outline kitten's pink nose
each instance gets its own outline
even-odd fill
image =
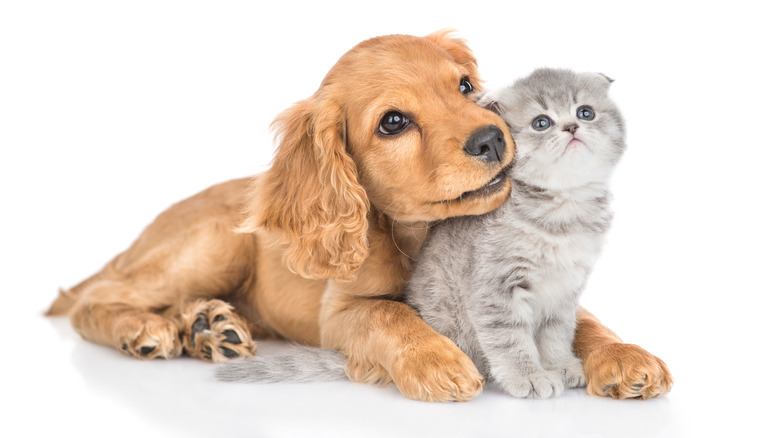
[[[573,134],[575,133],[579,126],[575,123],[571,123],[573,124],[568,124],[563,127],[563,131],[567,131]]]

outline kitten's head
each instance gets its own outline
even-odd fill
[[[625,147],[625,133],[623,120],[619,111],[607,95],[612,80],[601,74],[581,73],[558,69],[539,69],[509,87],[486,93],[479,98],[480,105],[496,112],[502,116],[510,128],[516,144],[515,162],[510,174],[514,179],[543,188],[563,190],[595,182],[607,182]]]

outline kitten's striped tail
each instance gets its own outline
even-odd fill
[[[339,352],[317,348],[300,346],[295,351],[283,353],[278,355],[258,356],[243,360],[235,361],[218,366],[215,373],[218,380],[229,382],[266,383],[298,383],[321,382],[347,379],[345,368],[346,357]]]

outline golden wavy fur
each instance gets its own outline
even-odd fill
[[[281,338],[340,350],[348,356],[348,373],[353,380],[364,382],[394,382],[407,397],[424,400],[467,400],[479,393],[484,382],[472,363],[453,343],[428,327],[412,309],[397,300],[430,222],[455,215],[480,214],[496,208],[507,198],[510,188],[506,181],[488,186],[512,160],[514,149],[508,128],[497,115],[476,105],[461,89],[465,77],[479,91],[480,82],[474,57],[463,41],[441,32],[422,38],[398,35],[375,38],[357,45],[337,62],[314,95],[283,112],[274,123],[278,148],[270,170],[256,177],[222,183],[171,207],[147,227],[135,243],[95,275],[60,295],[48,313],[69,315],[74,327],[87,340],[114,347],[135,358],[172,358],[184,353],[216,362],[255,354],[254,338]],[[578,332],[577,351],[584,355],[591,393],[619,397],[636,396],[627,374],[658,382],[650,396],[663,394],[672,381],[661,361],[638,347],[624,344],[590,314],[582,313],[584,324]],[[506,147],[493,160],[464,151],[470,138],[487,125],[499,128]],[[389,136],[379,132],[380,119],[393,110],[405,114],[409,123],[403,131]],[[617,356],[609,348],[623,348]],[[594,351],[599,360],[587,360]]]

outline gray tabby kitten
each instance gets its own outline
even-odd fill
[[[480,97],[479,104],[500,114],[510,127],[517,147],[515,162],[507,173],[513,184],[512,196],[502,207],[485,215],[447,219],[431,229],[406,290],[405,299],[438,332],[452,339],[476,364],[480,372],[513,396],[543,398],[559,395],[566,388],[585,385],[583,365],[572,350],[579,296],[599,253],[612,218],[608,181],[625,148],[623,120],[618,110],[607,95],[611,80],[599,74],[579,74],[567,70],[539,69],[509,87],[488,93]],[[226,365],[217,372],[222,381],[321,381],[344,376],[344,357],[337,353],[302,347],[296,354],[262,357]]]
[[[601,249],[604,236],[612,217],[608,184],[612,171],[625,149],[623,123],[620,113],[607,96],[610,80],[602,75],[575,73],[563,70],[541,69],[505,89],[480,97],[480,104],[500,113],[510,127],[517,146],[516,161],[508,173],[513,183],[512,196],[499,210],[480,217],[451,218],[432,230],[408,287],[407,300],[435,330],[451,339],[473,359],[479,370],[513,396],[545,398],[560,394],[564,387],[583,386],[585,381],[582,363],[572,352],[579,296]]]

